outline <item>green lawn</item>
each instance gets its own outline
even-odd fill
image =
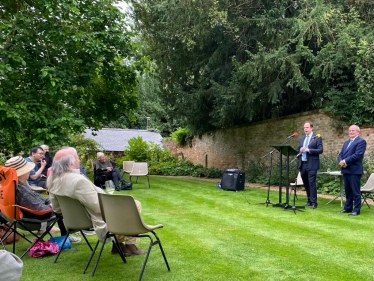
[[[328,199],[319,198],[319,207],[314,210],[308,208],[303,212],[292,212],[262,204],[266,199],[266,190],[246,187],[243,192],[224,191],[216,188],[216,183],[198,180],[161,177],[151,177],[151,189],[146,189],[145,179],[141,178],[132,191],[120,192],[132,195],[142,203],[143,209],[142,216],[147,224],[163,223],[164,228],[157,231],[161,239],[171,268],[168,273],[158,248],[153,250],[143,276],[143,280],[287,280],[339,280],[374,280],[373,221],[373,209],[363,205],[361,216],[353,217],[336,212],[341,209],[339,199],[326,206]],[[88,247],[82,242],[78,244],[73,244],[73,248],[62,253],[58,262],[53,264],[54,256],[36,259],[24,256],[23,281],[33,280],[92,280],[90,274],[92,264],[87,275],[83,275],[82,272],[89,254]],[[144,256],[131,257],[127,258],[127,264],[122,264],[118,255],[110,255],[110,244],[107,244],[93,280],[137,280]],[[26,247],[27,243],[19,241],[17,245],[17,254]],[[271,192],[271,203],[277,203],[278,192]],[[298,205],[305,204],[305,196],[299,195]],[[147,239],[143,239],[140,248],[146,248]],[[95,241],[95,236],[90,236],[91,241]]]

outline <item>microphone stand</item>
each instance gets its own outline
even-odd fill
[[[262,204],[266,204],[266,208],[270,204],[274,205],[270,202],[270,189],[271,183],[270,185],[271,180],[272,170],[272,160],[273,154],[276,149],[274,149],[272,150],[263,156],[261,157],[263,158],[268,157],[266,156],[270,155],[270,163],[269,172],[268,181],[267,196],[266,201],[263,203],[259,203]],[[280,145],[283,145],[290,141],[293,136],[294,138],[294,135],[293,135],[289,137]]]
[[[268,182],[267,197],[265,202],[260,204],[266,204],[266,206],[267,208],[270,203],[271,205],[270,198],[270,185],[272,170],[272,160],[273,154],[275,150],[274,148],[273,150],[269,152],[263,156],[261,157],[263,158],[269,155],[270,155],[270,162],[269,171]]]

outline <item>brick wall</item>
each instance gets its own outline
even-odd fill
[[[257,161],[273,149],[271,145],[278,145],[282,143],[295,131],[299,133],[299,137],[294,137],[287,143],[296,149],[299,138],[303,133],[303,127],[304,121],[311,121],[314,125],[314,132],[320,134],[323,140],[324,149],[324,153],[329,153],[338,154],[344,141],[348,139],[348,127],[338,128],[334,125],[334,120],[321,111],[312,111],[276,119],[268,120],[244,127],[224,129],[210,132],[199,137],[194,137],[191,146],[182,147],[176,146],[172,140],[164,140],[166,146],[176,155],[183,156],[195,164],[199,164],[209,167],[216,167],[224,169],[229,168],[235,168],[244,169],[247,165],[248,161]],[[374,147],[374,128],[361,128],[361,132],[360,136],[367,140],[368,145],[366,152],[370,152]],[[273,157],[279,157],[278,151]]]

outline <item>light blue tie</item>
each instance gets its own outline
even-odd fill
[[[304,141],[304,145],[302,146],[307,147],[309,143],[309,135],[307,135]],[[302,160],[305,161],[306,161],[306,154],[305,150],[302,154]]]
[[[347,151],[353,141],[353,139],[351,139],[347,147]]]

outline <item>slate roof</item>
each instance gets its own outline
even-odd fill
[[[161,146],[161,147],[165,147],[162,140],[162,137],[159,133],[146,130],[122,129],[105,128],[94,132],[96,135],[92,135],[92,129],[86,129],[84,133],[84,137],[87,138],[96,140],[102,146],[104,151],[123,152],[128,145],[128,140],[135,137],[141,136],[144,141],[148,142],[152,142]]]

